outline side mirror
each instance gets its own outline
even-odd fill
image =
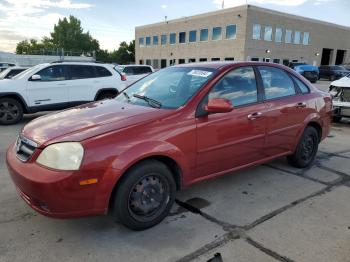
[[[215,99],[210,99],[208,103],[205,107],[205,111],[210,114],[221,113],[225,113],[230,112],[233,110],[233,106],[230,100],[222,98],[213,98]]]
[[[32,76],[30,80],[33,81],[40,81],[41,80],[41,76],[40,75],[36,75],[36,74]]]

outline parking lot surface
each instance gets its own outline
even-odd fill
[[[47,218],[38,214],[30,208],[20,199],[10,178],[5,165],[5,151],[25,123],[43,114],[36,114],[25,118],[20,124],[13,126],[0,126],[0,261],[198,261],[208,261],[215,257],[224,261],[333,261],[350,261],[350,122],[345,121],[332,127],[331,134],[320,146],[316,162],[310,169],[302,170],[290,167],[283,158],[267,164],[198,184],[177,194],[177,202],[170,215],[160,225],[142,232],[131,231],[113,221],[111,217],[97,217],[68,220],[60,220]],[[330,82],[320,81],[317,85],[320,89],[327,90]]]

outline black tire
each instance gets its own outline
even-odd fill
[[[1,98],[0,101],[0,125],[10,125],[15,124],[22,120],[23,116],[23,107],[20,102],[12,98]]]
[[[340,116],[333,116],[333,118],[332,119],[334,123],[338,123],[341,122],[342,117]]]
[[[115,98],[117,95],[116,93],[112,92],[104,92],[102,93],[98,96],[98,100],[111,99]]]
[[[116,220],[132,230],[144,230],[154,226],[161,222],[169,213],[172,206],[175,200],[176,186],[172,173],[166,165],[156,160],[147,160],[137,164],[126,173],[118,185],[116,192],[115,190],[113,205],[113,215],[116,219]]]
[[[299,168],[304,168],[309,167],[313,163],[317,153],[318,149],[319,141],[320,141],[318,132],[317,131],[314,127],[308,126],[304,131],[304,132],[297,146],[296,150],[294,154],[287,157],[288,162],[293,166]]]

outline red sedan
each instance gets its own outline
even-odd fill
[[[192,64],[170,67],[147,76],[126,89],[114,99],[92,103],[39,118],[26,125],[21,132],[17,141],[10,146],[7,153],[8,168],[20,195],[33,209],[47,216],[65,218],[105,214],[111,209],[114,216],[130,229],[141,230],[154,226],[167,216],[175,198],[176,191],[200,181],[286,156],[291,164],[300,168],[308,167],[313,163],[320,141],[329,135],[332,104],[330,95],[318,90],[298,74],[286,67],[269,63],[242,62],[238,63],[208,63]]]

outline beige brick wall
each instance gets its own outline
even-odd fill
[[[136,27],[135,31],[136,47],[136,63],[138,64],[141,59],[146,63],[146,59],[155,60],[166,59],[169,66],[169,59],[176,59],[176,64],[181,59],[185,59],[186,63],[194,57],[198,62],[200,58],[207,58],[209,62],[213,58],[219,58],[223,60],[228,57],[234,57],[236,61],[249,59],[253,57],[265,58],[277,58],[281,60],[286,59],[290,60],[294,59],[306,61],[312,63],[320,64],[322,53],[322,48],[329,48],[334,49],[333,58],[331,63],[335,63],[336,49],[347,50],[344,62],[350,62],[350,28],[340,26],[296,16],[248,5],[238,7],[221,10],[204,14],[144,26]],[[293,36],[295,31],[306,32],[310,32],[310,42],[309,46],[284,43],[284,36],[286,28],[293,30]],[[273,27],[273,41],[269,42],[262,40],[252,40],[252,25],[255,23],[260,24],[262,32],[261,36],[263,40],[263,32],[265,24]],[[152,44],[154,35],[159,36],[159,44],[156,46],[148,46],[140,47],[138,43],[139,37],[152,36]],[[226,26],[230,24],[237,24],[237,34],[236,39],[228,40],[225,39]],[[212,31],[212,27],[221,26],[222,28],[223,40],[211,41]],[[284,29],[283,36],[283,43],[276,43],[274,40],[275,27],[281,27]],[[199,42],[199,31],[204,28],[209,28],[209,42]],[[189,43],[188,39],[190,30],[197,30],[197,42],[193,43]],[[186,32],[186,43],[182,44],[178,43],[179,32]],[[176,45],[169,45],[169,33],[176,33]],[[167,34],[167,44],[162,47],[160,35]],[[265,50],[271,50],[268,55]],[[315,55],[317,52],[319,56]]]

